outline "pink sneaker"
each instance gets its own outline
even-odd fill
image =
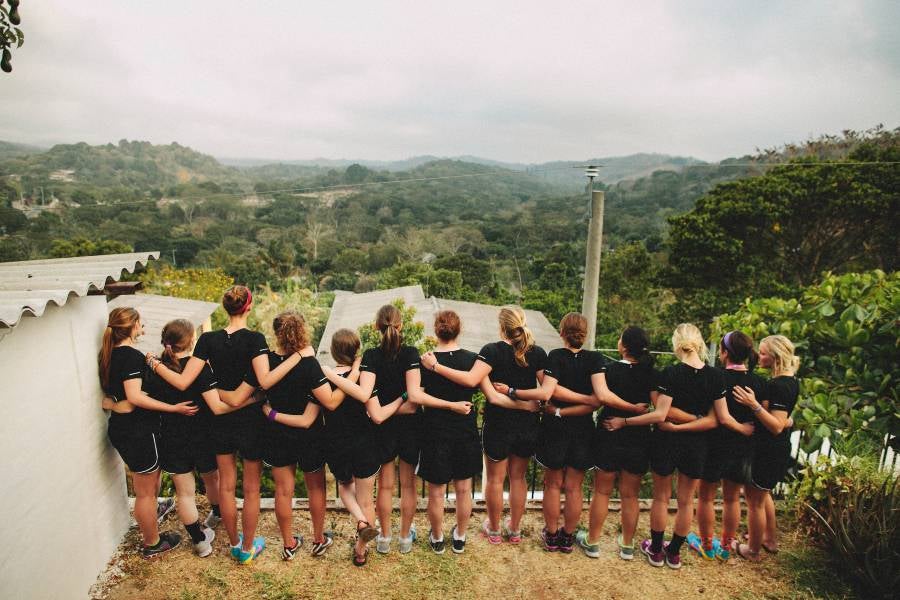
[[[489,519],[484,519],[482,527],[482,533],[487,539],[490,544],[495,545],[501,544],[502,542],[501,531],[490,531]]]
[[[512,531],[509,527],[511,520],[510,518],[506,518],[505,527],[507,531],[507,540],[510,544],[517,545],[521,543],[522,539],[521,535],[521,531]]]
[[[680,553],[673,555],[667,551],[668,545],[667,542],[663,544],[665,559],[665,563],[669,568],[674,569],[680,569],[682,565]]]
[[[664,551],[656,552],[652,552],[651,547],[652,543],[650,539],[644,539],[640,545],[640,549],[647,558],[648,563],[652,566],[657,567],[662,567],[665,563],[665,555]]]

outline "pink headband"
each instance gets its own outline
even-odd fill
[[[248,296],[244,304],[241,309],[241,313],[246,312],[250,305],[252,301],[252,293],[248,287]]]

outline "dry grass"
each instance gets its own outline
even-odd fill
[[[280,561],[280,540],[273,511],[263,511],[258,532],[266,537],[268,548],[253,565],[237,566],[227,555],[227,536],[220,524],[213,555],[203,560],[193,555],[188,542],[156,562],[146,562],[137,555],[137,532],[132,530],[123,545],[118,566],[125,575],[108,590],[109,599],[235,599],[352,598],[373,597],[396,598],[471,598],[492,597],[548,599],[573,598],[651,599],[660,598],[786,598],[811,599],[823,596],[799,586],[794,572],[797,554],[790,551],[800,545],[796,536],[785,535],[782,552],[758,565],[737,561],[732,566],[703,561],[684,551],[684,569],[652,568],[638,556],[632,563],[617,558],[614,539],[619,515],[611,513],[605,530],[601,559],[588,559],[578,549],[570,555],[543,552],[537,536],[542,524],[541,513],[532,511],[525,517],[523,543],[518,548],[505,543],[495,548],[476,534],[484,514],[475,514],[469,528],[466,554],[457,556],[448,549],[443,556],[433,555],[426,542],[428,526],[424,512],[417,513],[416,522],[421,537],[412,553],[401,556],[396,550],[396,534],[391,555],[383,556],[371,551],[368,566],[358,569],[349,562],[354,531],[348,515],[330,511],[325,525],[335,532],[335,543],[325,557],[313,558],[303,552],[287,563]],[[295,510],[296,529],[310,537],[307,512]],[[643,512],[639,532],[648,530],[647,514]],[[447,536],[454,517],[451,513],[445,517]],[[183,530],[171,516],[167,526]],[[849,595],[825,593],[826,598],[844,598]]]

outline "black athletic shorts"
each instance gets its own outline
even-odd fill
[[[482,444],[484,453],[490,460],[499,461],[507,459],[511,454],[521,458],[530,458],[534,455],[537,444],[537,440],[539,433],[539,426],[537,422],[512,426],[502,423],[498,423],[492,419],[486,419],[482,428]]]
[[[722,444],[710,441],[708,445],[707,455],[702,474],[702,480],[711,483],[716,483],[724,479],[737,484],[743,484],[748,483],[751,457],[749,445]]]
[[[540,427],[535,456],[535,460],[546,469],[554,470],[569,468],[585,471],[593,466],[592,448],[595,429],[593,421],[589,415],[585,417],[566,417],[560,418],[550,415],[544,415]]]
[[[594,461],[593,466],[600,470],[608,472],[626,471],[635,475],[642,476],[648,471],[650,460],[650,443],[651,435],[648,427],[625,427],[616,431],[608,431],[600,425],[596,430],[594,438]]]
[[[651,434],[650,451],[650,467],[653,473],[662,476],[669,476],[676,470],[680,473],[692,479],[700,479],[703,475],[708,449],[708,437],[706,432],[692,433],[682,433],[655,431]]]
[[[354,478],[363,479],[373,476],[378,472],[382,464],[374,449],[373,437],[370,432],[360,432],[359,435],[334,437],[328,440],[326,453],[328,466],[337,481],[343,483],[350,483]]]
[[[160,467],[157,432],[143,429],[134,430],[116,425],[111,422],[108,428],[108,436],[113,446],[127,466],[134,473],[142,474],[154,472]]]
[[[793,461],[791,454],[791,447],[789,442],[774,441],[765,445],[759,444],[755,449],[751,464],[750,475],[751,483],[759,489],[772,490],[776,485],[784,480]]]
[[[216,454],[238,454],[243,460],[261,460],[263,452],[263,431],[266,421],[261,411],[257,415],[253,414],[241,419],[230,418],[245,415],[229,414],[215,417],[213,421],[212,434],[213,446]]]
[[[186,431],[170,430],[164,427],[161,431],[159,441],[160,463],[161,468],[168,473],[175,474],[191,473],[195,470],[202,474],[217,470],[216,454],[213,445],[211,427],[199,427],[190,432]]]
[[[374,427],[373,433],[375,454],[378,458],[380,464],[385,464],[398,458],[412,465],[418,465],[421,444],[420,415],[400,415],[391,417],[388,421]]]
[[[309,473],[316,472],[325,467],[325,441],[321,428],[312,429],[294,428],[282,424],[267,422],[263,430],[262,453],[262,461],[270,467],[285,467],[297,464],[301,471]]]
[[[452,481],[468,479],[481,473],[483,464],[481,445],[477,430],[474,426],[470,429],[463,429],[453,432],[442,432],[434,437],[430,437],[422,446],[420,460],[417,473],[422,479],[430,483],[442,485]]]

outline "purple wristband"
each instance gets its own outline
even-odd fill
[[[272,422],[274,422],[277,414],[278,414],[276,410],[273,409],[272,408],[267,416],[267,419]]]

